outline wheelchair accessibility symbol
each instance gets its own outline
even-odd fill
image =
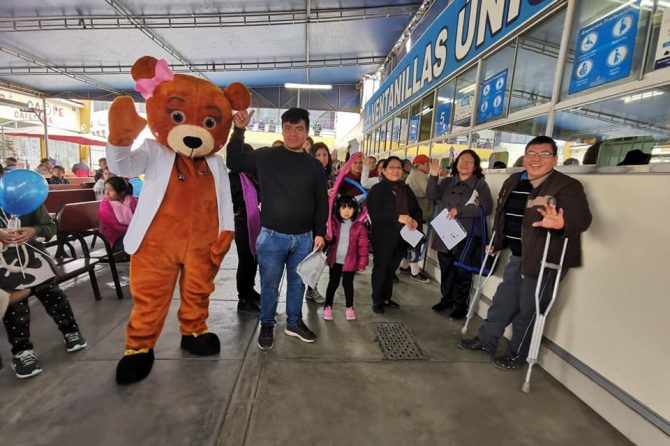
[[[592,71],[593,67],[593,61],[589,59],[584,61],[583,61],[577,66],[576,73],[577,77],[581,79],[585,77]]]
[[[488,84],[486,84],[483,89],[482,94],[483,96],[487,96],[490,92],[490,85]]]
[[[627,56],[628,48],[625,44],[621,46],[617,47],[609,54],[607,58],[607,62],[608,66],[613,67],[618,66],[624,62]]]
[[[594,47],[598,40],[598,34],[599,33],[593,32],[591,33],[590,33],[582,40],[581,47],[582,52],[588,52]]]

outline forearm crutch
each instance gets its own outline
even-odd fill
[[[535,291],[535,300],[536,314],[527,361],[529,365],[526,373],[525,380],[521,389],[524,393],[530,393],[530,380],[533,366],[537,363],[545,322],[554,303],[557,295],[559,283],[568,241],[565,237],[560,258],[560,263],[556,264],[547,262],[547,258],[551,236],[550,232],[547,232],[546,240],[538,278]],[[546,269],[557,271],[554,283],[551,299],[543,314],[540,305],[541,296],[542,280]]]
[[[478,304],[485,285],[491,276],[494,270],[499,257],[499,254],[495,256],[489,272],[484,279],[482,278],[484,269],[486,264],[486,260],[492,251],[493,244],[495,235],[495,231],[493,231],[490,241],[486,249],[484,261],[483,260],[478,275],[477,286],[473,297],[470,303],[468,311],[464,325],[461,331],[462,334],[466,334],[469,323],[478,309]]]

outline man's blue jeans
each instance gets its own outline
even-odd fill
[[[260,271],[261,287],[261,309],[259,318],[262,325],[275,325],[275,316],[278,302],[279,286],[285,266],[287,271],[287,301],[286,305],[287,325],[294,326],[302,319],[302,306],[304,291],[304,285],[296,270],[297,265],[311,252],[313,243],[312,232],[300,234],[285,234],[262,227],[261,231],[256,243],[257,259]]]

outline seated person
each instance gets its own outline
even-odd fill
[[[46,180],[50,184],[70,184],[69,180],[64,177],[65,173],[64,167],[60,165],[53,166],[52,176]]]
[[[50,259],[44,256],[44,245],[35,239],[39,237],[49,239],[56,234],[56,225],[49,216],[46,207],[42,206],[36,210],[20,217],[21,223],[20,229],[9,231],[5,227],[5,223],[0,218],[0,247],[6,245],[24,247],[18,250],[12,249],[1,250],[4,261],[0,268],[0,294],[8,298],[9,304],[3,317],[3,321],[12,350],[12,367],[18,378],[29,378],[42,372],[30,338],[30,306],[26,298],[30,293],[36,296],[61,331],[67,352],[74,352],[84,348],[87,344],[81,334],[67,297],[55,281]],[[21,270],[13,266],[18,263],[17,254],[24,260],[24,275]]]
[[[105,191],[105,196],[101,202],[98,213],[99,223],[99,229],[102,234],[109,242],[114,252],[123,251],[123,239],[127,231],[137,205],[137,200],[132,194],[132,187],[124,178],[113,176],[106,181],[104,185]]]
[[[105,182],[110,178],[117,175],[111,173],[107,166],[102,169],[102,174],[101,178],[97,180],[93,187],[96,197],[96,199],[101,200],[105,197]]]

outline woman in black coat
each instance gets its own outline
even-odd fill
[[[392,308],[398,308],[398,304],[392,300],[394,274],[409,246],[400,235],[400,231],[405,225],[414,230],[421,225],[422,212],[414,193],[402,180],[402,162],[399,157],[391,156],[384,161],[383,168],[383,177],[381,182],[372,187],[367,198],[367,206],[371,221],[373,255],[372,285],[373,309],[374,313],[384,313],[384,306]]]

